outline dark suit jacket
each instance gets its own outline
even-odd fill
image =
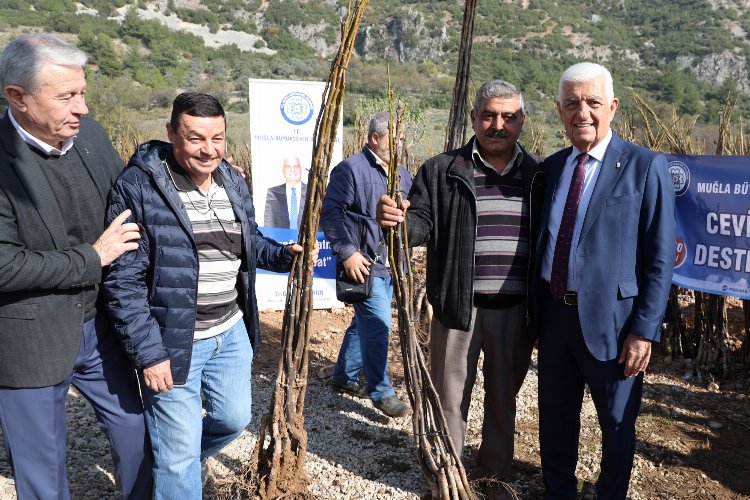
[[[289,214],[286,193],[286,183],[269,188],[267,192],[264,215],[264,227],[289,228],[290,224]],[[297,226],[301,224],[306,194],[306,184],[301,182],[301,197],[298,209],[298,217]]]
[[[653,341],[659,341],[661,324],[669,293],[676,251],[673,184],[668,173],[666,158],[662,155],[624,141],[614,134],[603,158],[600,172],[586,213],[576,254],[576,281],[578,289],[578,311],[582,332],[588,349],[596,359],[603,361],[615,359],[626,336],[633,333]],[[541,263],[547,242],[547,227],[552,197],[571,147],[546,158],[543,167],[547,179],[540,235],[537,245],[536,276],[540,275]]]
[[[63,219],[59,206],[35,156],[14,128],[7,114],[0,121],[0,386],[29,388],[54,385],[65,379],[71,372],[79,350],[84,316],[82,287],[98,284],[102,274],[100,258],[92,246],[85,244],[69,247]],[[92,177],[105,206],[108,192],[123,164],[101,127],[95,121],[84,118],[74,146]]]

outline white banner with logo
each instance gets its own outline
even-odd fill
[[[309,172],[312,159],[313,136],[325,86],[324,82],[249,79],[249,108],[253,195],[257,223],[262,233],[280,242],[297,242],[298,229],[304,207]],[[320,255],[314,271],[313,294],[313,307],[318,308],[342,307],[335,297],[335,267],[329,243],[319,231]],[[285,297],[288,274],[275,273],[258,269],[256,280],[256,292],[259,309],[284,309]],[[343,154],[342,125],[340,121],[333,151],[331,167],[341,162]]]

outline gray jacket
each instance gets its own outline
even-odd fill
[[[79,351],[84,317],[83,288],[99,284],[102,274],[101,261],[98,254],[89,243],[69,247],[62,214],[49,184],[32,152],[16,131],[6,114],[0,121],[0,241],[0,366],[0,386],[23,388],[45,387],[59,383],[71,373]],[[124,165],[103,130],[95,121],[83,118],[74,147],[92,178],[104,207],[109,190]],[[104,222],[104,212],[96,215]]]

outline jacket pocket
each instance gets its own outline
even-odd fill
[[[622,299],[636,297],[639,293],[637,281],[629,281],[625,282],[618,283],[619,298]]]
[[[633,202],[636,198],[637,193],[630,193],[625,195],[615,196],[610,198],[605,201],[607,206],[623,204]]]
[[[38,303],[13,303],[0,306],[0,317],[5,318],[19,319],[32,320],[37,318]]]

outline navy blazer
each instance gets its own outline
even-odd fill
[[[632,333],[653,341],[659,341],[662,320],[669,294],[676,252],[673,184],[668,173],[666,158],[662,155],[623,140],[614,134],[605,153],[584,221],[578,246],[576,250],[576,278],[578,298],[578,313],[585,342],[592,355],[600,361],[616,359],[626,335]],[[549,233],[547,229],[552,198],[571,148],[567,148],[546,159],[543,166],[546,177],[545,196],[534,276],[539,276]],[[541,335],[555,333],[541,331]]]
[[[290,224],[289,212],[286,194],[286,183],[280,185],[271,187],[267,191],[264,214],[264,227],[283,228],[289,228]],[[306,197],[306,184],[301,182],[301,193],[300,202],[298,208],[297,227],[301,225]]]

